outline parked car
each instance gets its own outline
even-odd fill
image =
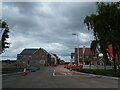
[[[82,64],[78,65],[75,64],[72,68],[72,70],[79,70],[83,68],[83,65]]]

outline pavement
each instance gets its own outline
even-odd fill
[[[64,68],[64,66],[62,65],[58,65],[60,66],[56,67],[53,73],[53,76],[65,76],[63,75],[67,76],[71,76],[82,75],[87,75],[84,73],[78,72],[69,70],[69,69]]]

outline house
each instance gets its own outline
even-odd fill
[[[79,52],[79,62],[82,63],[84,62],[85,65],[94,64],[96,64],[98,60],[97,54],[98,56],[97,50],[93,56],[90,48],[84,48],[86,49],[81,48],[77,49],[79,48],[75,48],[74,61],[76,63],[78,63],[78,50]],[[83,51],[84,49],[84,53]]]
[[[25,68],[31,67],[35,67],[40,68],[41,66],[45,66],[50,65],[51,61],[51,54],[48,53],[45,49],[41,48],[37,49],[39,48],[35,49],[37,48],[27,48],[29,49],[25,49],[19,54],[17,54],[17,58],[18,66],[22,68],[27,67]]]

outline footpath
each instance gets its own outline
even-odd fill
[[[53,76],[70,76],[81,75],[85,75],[85,73],[80,72],[72,71],[68,69],[64,68],[64,65],[60,65],[58,66],[54,69]]]

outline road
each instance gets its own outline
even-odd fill
[[[29,72],[28,75],[24,76],[22,76],[19,72],[18,74],[4,75],[2,77],[2,84],[3,88],[118,88],[118,79],[112,78],[103,77],[99,76],[91,75],[82,73],[78,73],[73,71],[69,71],[69,70],[63,68],[63,66],[59,66],[57,67],[44,67],[39,70],[35,72]]]

